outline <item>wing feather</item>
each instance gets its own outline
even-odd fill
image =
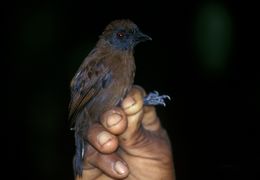
[[[108,73],[109,75],[109,67],[105,66],[105,60],[106,59],[103,58],[99,59],[91,59],[87,61],[86,65],[83,63],[79,70],[76,74],[72,80],[71,85],[71,99],[69,107],[69,118],[73,124],[77,116],[82,110],[91,100],[93,98],[100,92],[102,88],[103,80],[106,80],[107,76]]]

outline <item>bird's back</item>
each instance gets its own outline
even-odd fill
[[[71,83],[71,88],[72,94],[70,106],[70,114],[71,118],[75,121],[75,128],[79,127],[83,130],[94,122],[98,121],[101,114],[105,111],[110,109],[115,106],[119,104],[124,97],[132,86],[134,78],[135,69],[134,58],[132,52],[125,52],[100,49],[91,53],[84,61],[73,79]],[[86,125],[84,126],[81,125],[86,123]]]

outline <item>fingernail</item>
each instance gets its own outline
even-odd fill
[[[126,173],[127,172],[127,168],[121,161],[117,161],[114,166],[115,171],[119,174],[121,174],[121,175]]]
[[[113,138],[111,136],[109,133],[105,131],[104,131],[100,133],[97,137],[99,144],[102,146]]]
[[[116,113],[113,114],[109,116],[108,117],[107,122],[106,120],[108,127],[111,127],[117,124],[121,121],[122,118],[121,115],[120,115]]]
[[[128,98],[124,99],[123,104],[122,103],[123,108],[127,109],[128,108],[132,106],[136,103],[134,99],[131,97],[126,97]]]

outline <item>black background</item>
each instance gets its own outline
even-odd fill
[[[212,73],[201,66],[200,56],[197,55],[193,41],[195,17],[200,8],[209,1],[174,1],[170,2],[154,1],[144,3],[131,1],[107,2],[98,1],[94,3],[89,1],[50,1],[30,1],[10,2],[3,6],[5,19],[3,39],[7,39],[3,55],[7,61],[6,66],[2,66],[3,78],[3,89],[7,91],[8,109],[1,118],[4,123],[2,127],[2,146],[7,152],[1,155],[7,160],[4,164],[7,169],[6,173],[11,179],[15,177],[30,179],[61,179],[65,180],[73,178],[72,165],[71,161],[74,150],[73,132],[69,130],[70,125],[67,119],[67,108],[69,100],[69,82],[83,59],[95,44],[104,27],[113,19],[128,18],[134,21],[140,28],[144,32],[152,37],[154,41],[141,44],[136,47],[135,54],[137,68],[136,77],[136,83],[142,86],[148,91],[157,90],[161,93],[169,94],[173,100],[167,103],[166,109],[158,106],[157,110],[163,125],[167,130],[172,141],[177,180],[196,179],[256,179],[257,171],[257,157],[260,153],[257,149],[259,129],[257,125],[259,110],[259,73],[257,63],[258,59],[255,55],[256,49],[254,44],[257,32],[254,26],[254,5],[246,1],[215,1],[216,4],[221,4],[230,15],[232,22],[232,48],[224,69],[219,72]]]

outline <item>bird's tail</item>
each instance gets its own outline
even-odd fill
[[[75,142],[76,150],[75,155],[73,161],[74,174],[75,176],[79,175],[77,176],[82,176],[83,168],[84,149],[84,140],[79,134],[75,132]]]

